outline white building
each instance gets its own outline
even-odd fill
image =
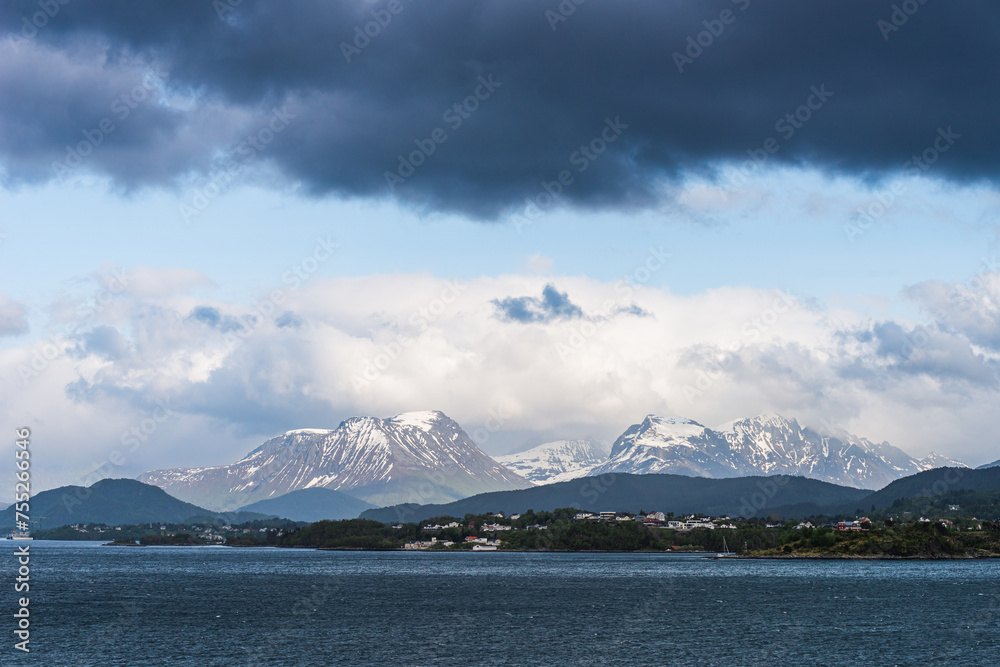
[[[511,526],[507,525],[497,524],[485,524],[482,526],[482,530],[488,532],[507,531],[511,530]]]

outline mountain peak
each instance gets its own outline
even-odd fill
[[[448,419],[442,411],[434,411],[418,411],[402,413],[391,418],[390,421],[401,426],[409,426],[418,428],[427,431],[440,421]]]
[[[301,428],[285,431],[284,436],[300,435],[320,435],[332,433],[334,431],[330,429]]]
[[[655,415],[648,415],[638,429],[642,433],[653,431],[666,440],[679,439],[699,435],[705,431],[706,427],[700,423],[690,419],[673,416],[659,417]]]
[[[918,461],[919,465],[924,469],[930,469],[946,467],[956,467],[967,468],[967,465],[932,450],[927,456]]]
[[[789,419],[777,413],[771,412],[766,412],[757,415],[751,419],[761,422],[787,424],[794,423],[798,423],[793,419]]]
[[[650,415],[640,424],[633,425],[616,440],[609,460],[593,469],[591,475],[607,473],[666,473],[715,478],[782,474],[803,476],[835,483],[865,488],[877,488],[903,476],[936,467],[952,467],[965,465],[939,455],[931,455],[919,461],[886,443],[879,445],[849,434],[826,437],[778,414],[765,413],[752,417],[739,419],[709,429],[692,420]]]
[[[391,504],[399,502],[444,502],[483,492],[528,487],[530,483],[499,464],[480,450],[459,425],[439,411],[406,412],[390,418],[359,416],[346,419],[334,430],[300,429],[269,440],[236,463],[205,469],[179,469],[147,472],[140,479],[158,486],[183,499],[214,508],[235,507],[305,488],[325,488],[348,492],[355,497],[376,504]]]
[[[604,462],[607,458],[607,452],[602,445],[592,440],[561,440],[542,444],[527,450],[502,456],[494,457],[498,462],[518,474],[536,484],[550,484],[586,476],[592,468]]]
[[[794,428],[798,427],[797,421],[793,419],[788,419],[776,413],[770,412],[765,412],[752,417],[748,417],[736,419],[717,426],[713,430],[721,432],[726,431],[733,431],[738,427],[758,424],[763,426],[783,428]]]
[[[699,423],[691,419],[681,417],[673,415],[661,416],[652,413],[645,416],[645,421],[649,421],[664,424],[696,425],[701,426]]]

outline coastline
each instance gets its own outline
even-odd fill
[[[890,561],[929,561],[952,560],[979,560],[1000,559],[1000,555],[953,555],[919,556],[870,555],[845,555],[841,554],[819,555],[767,554],[756,555],[742,554],[734,556],[717,556],[712,559],[770,560],[867,560]]]
[[[1000,554],[962,555],[952,555],[944,554],[925,556],[915,556],[836,554],[729,554],[725,555],[710,551],[600,550],[562,550],[502,549],[495,551],[482,552],[465,549],[379,549],[301,546],[197,544],[151,545],[117,543],[99,543],[103,547],[143,547],[147,546],[257,548],[290,549],[309,549],[321,551],[369,552],[374,553],[399,552],[419,554],[472,553],[478,554],[501,553],[541,554],[658,554],[666,556],[684,555],[697,556],[707,560],[782,560],[795,561],[799,560],[816,561],[948,561],[987,560],[1000,559]],[[67,542],[62,540],[39,540],[39,542]]]

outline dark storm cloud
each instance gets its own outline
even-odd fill
[[[498,312],[500,318],[507,321],[527,323],[534,322],[547,322],[558,319],[573,319],[583,317],[583,311],[569,300],[568,293],[560,292],[551,284],[547,284],[543,289],[542,298],[528,297],[509,297],[492,301]]]
[[[188,106],[151,105],[113,136],[87,165],[127,183],[164,183],[176,176],[208,168],[209,158],[263,126],[276,106],[293,115],[288,127],[259,154],[313,194],[395,198],[429,210],[456,211],[484,218],[525,210],[525,199],[552,190],[560,204],[626,209],[651,205],[662,196],[663,184],[692,173],[711,175],[720,163],[800,165],[876,178],[906,168],[960,181],[1000,178],[1000,128],[994,119],[1000,96],[995,67],[1000,51],[995,35],[1000,13],[997,3],[845,0],[837,3],[763,2],[756,0],[590,2],[446,0],[435,2],[220,2],[164,0],[144,3],[72,0],[32,32],[40,4],[25,0],[3,4],[0,20],[9,53],[63,52],[67,59],[29,73],[29,63],[0,68],[0,160],[11,178],[34,178],[102,115],[113,96],[128,88],[129,67],[153,63],[169,74],[169,88],[189,96]],[[107,46],[106,58],[89,70],[69,62],[88,62],[87,43]],[[946,153],[934,145],[943,132],[949,139]]]

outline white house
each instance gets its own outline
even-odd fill
[[[511,526],[507,525],[497,524],[484,524],[481,529],[488,532],[507,531],[511,530]]]

